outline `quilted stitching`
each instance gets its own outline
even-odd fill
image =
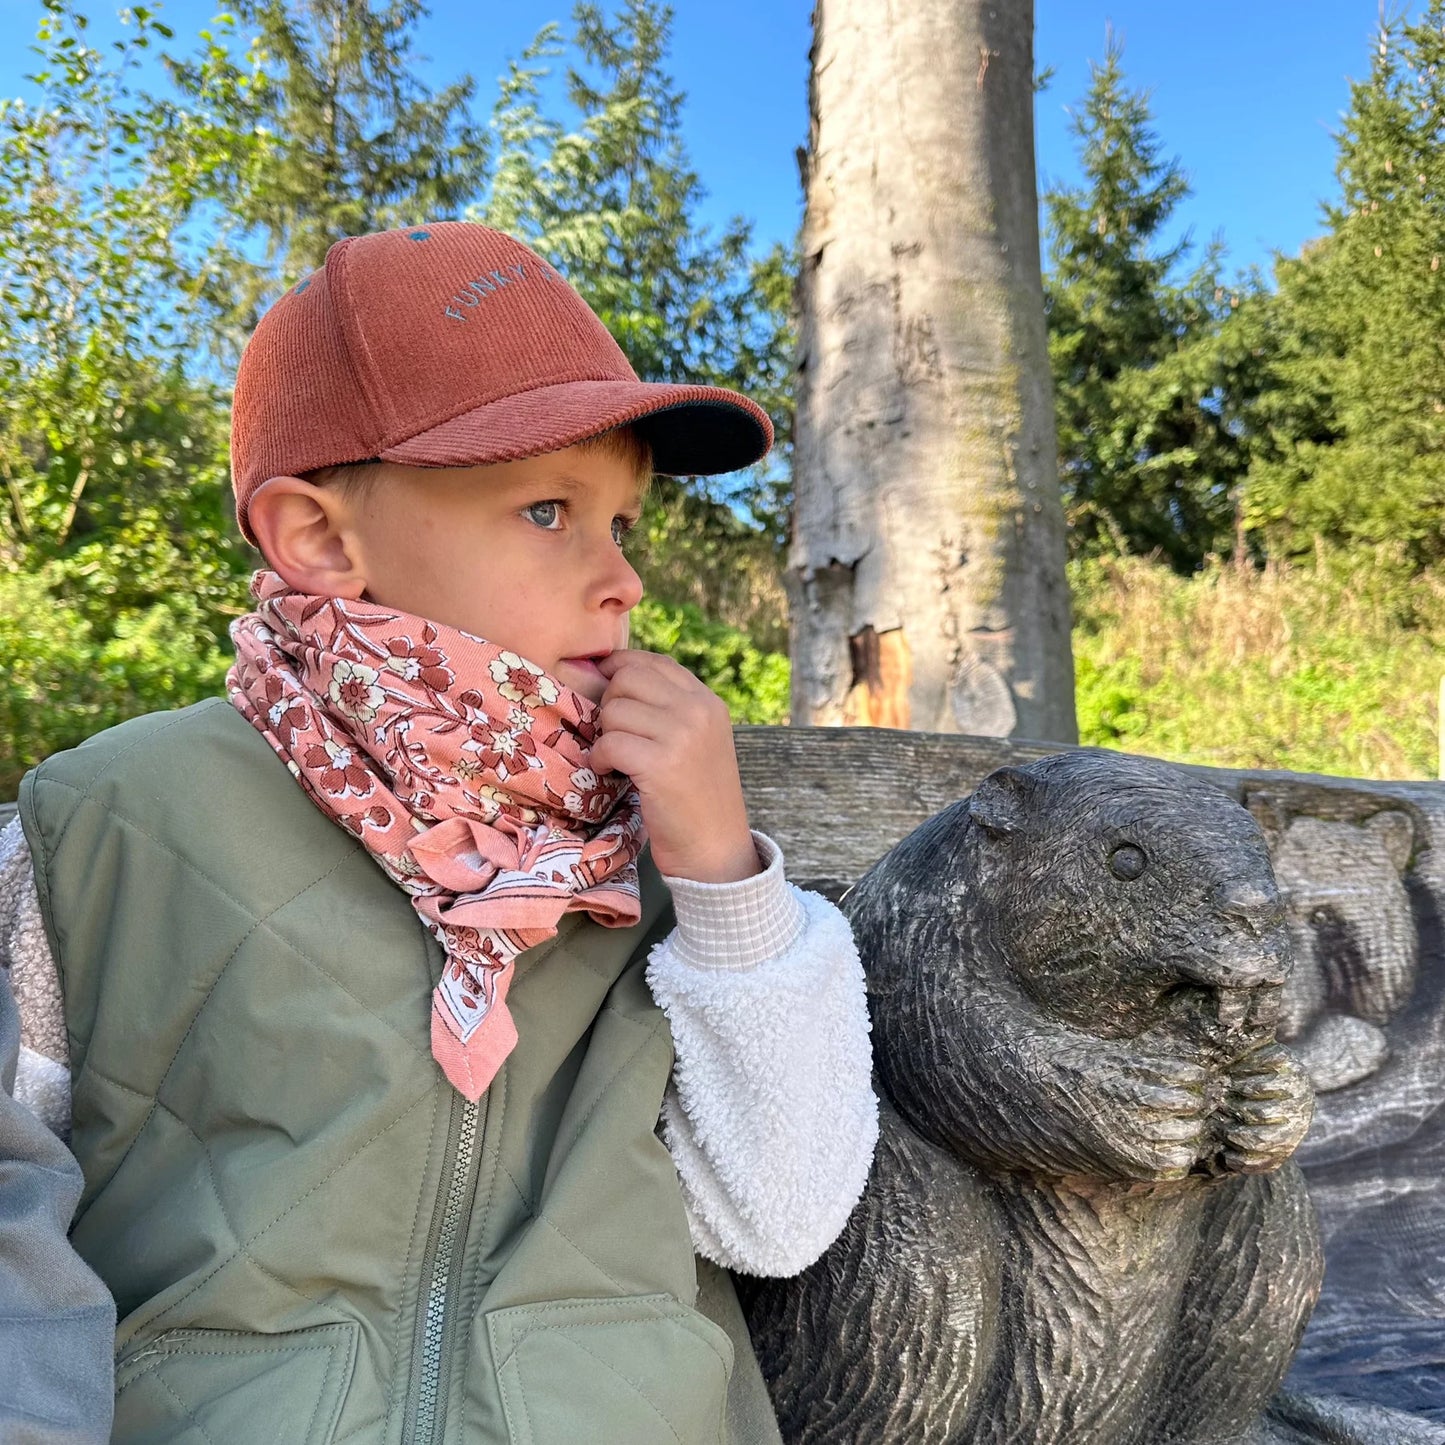
[[[309,955],[296,948],[286,936],[270,925],[269,920],[362,853],[354,844],[336,864],[263,915],[256,915],[236,896],[189,859],[178,853],[133,820],[90,797],[87,792],[61,780],[42,778],[37,785],[49,788],[58,788],[78,795],[84,804],[100,809],[122,826],[144,838],[192,874],[194,878],[234,905],[240,912],[251,916],[255,921],[251,932],[260,927],[277,942],[314,968],[420,1057],[430,1058],[429,1047],[404,1033],[372,1010],[339,979]],[[418,924],[418,943],[424,954],[428,950],[424,932]],[[36,872],[38,877],[42,867],[37,859]],[[54,848],[47,846],[47,852],[53,854]]]

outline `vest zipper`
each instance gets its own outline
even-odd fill
[[[423,1273],[423,1290],[414,1351],[409,1420],[404,1437],[409,1445],[434,1445],[442,1439],[445,1425],[447,1382],[445,1367],[454,1330],[455,1294],[466,1244],[464,1224],[469,1215],[476,1182],[475,1169],[480,1105],[455,1094],[447,1141],[447,1155],[453,1162],[434,1216]]]

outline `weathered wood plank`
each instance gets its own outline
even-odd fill
[[[745,726],[735,729],[739,765],[753,825],[780,842],[792,880],[836,897],[901,838],[935,812],[969,793],[992,770],[1065,750],[1060,744],[870,728],[824,728]],[[1190,768],[1249,804],[1267,825],[1271,810],[1356,822],[1372,797],[1420,812],[1445,811],[1445,783],[1375,781],[1275,771]],[[15,815],[14,804],[0,804],[0,828]]]
[[[787,728],[747,726],[735,730],[740,770],[753,826],[775,838],[783,849],[790,879],[835,897],[903,837],[932,814],[969,793],[991,770],[1067,750],[1059,744],[866,728]],[[1356,822],[1383,804],[1404,805],[1411,813],[1445,812],[1445,784],[1372,781],[1277,771],[1188,768],[1247,804],[1268,828],[1272,812]]]
[[[835,898],[904,835],[940,809],[971,791],[983,776],[1006,763],[1021,762],[1060,751],[1061,746],[877,728],[849,728],[744,726],[734,730],[738,759],[752,825],[780,843],[791,880]]]

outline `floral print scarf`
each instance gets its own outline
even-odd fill
[[[481,1096],[518,1040],[505,1000],[517,953],[554,935],[563,913],[581,909],[606,926],[628,926],[641,916],[636,860],[644,839],[639,798],[629,779],[614,773],[600,778],[589,764],[589,748],[596,735],[597,706],[520,657],[469,634],[370,603],[296,593],[275,572],[261,571],[251,582],[256,608],[230,627],[238,659],[226,676],[229,699],[268,741],[320,809],[359,840],[404,892],[447,956],[430,1012],[432,1052],[452,1084],[471,1101]]]

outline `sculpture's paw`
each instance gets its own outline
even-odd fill
[[[1203,1149],[1207,1115],[1207,1069],[1190,1060],[1163,1053],[1141,1051],[1136,1044],[1121,1042],[1099,1043],[1087,1059],[1073,1063],[1080,1076],[1074,1085],[1065,1082],[1084,1135],[1084,1151],[1100,1174],[1125,1180],[1147,1182],[1181,1179],[1188,1174]]]
[[[1231,1072],[1220,1108],[1224,1144],[1222,1162],[1229,1172],[1258,1173],[1276,1169],[1288,1159],[1305,1136],[1313,1116],[1314,1096],[1310,1079],[1301,1063],[1282,1046],[1272,1043],[1244,1057]]]

